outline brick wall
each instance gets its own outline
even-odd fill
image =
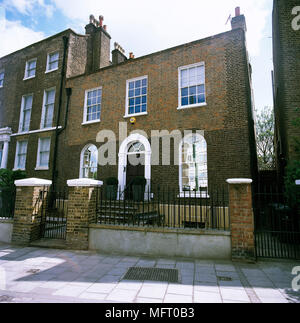
[[[273,7],[273,45],[275,92],[275,108],[276,130],[276,139],[277,165],[283,173],[283,168],[289,160],[300,158],[295,151],[294,142],[294,137],[300,137],[300,128],[293,125],[293,121],[300,116],[300,91],[299,87],[300,81],[300,76],[298,72],[300,68],[299,51],[300,53],[300,30],[296,31],[292,29],[292,21],[296,16],[292,15],[292,9],[300,4],[298,0],[274,0]],[[286,162],[280,160],[281,153]]]
[[[144,130],[150,138],[151,130],[198,130],[204,130],[208,146],[208,164],[209,180],[219,185],[223,184],[228,177],[252,177],[253,171],[251,163],[253,159],[253,122],[251,112],[251,95],[250,80],[244,34],[241,29],[232,31],[164,51],[128,61],[118,65],[101,69],[97,73],[69,79],[66,86],[73,88],[68,121],[68,127],[63,136],[66,144],[64,150],[60,152],[60,166],[59,172],[65,179],[78,177],[81,151],[87,143],[94,143],[98,148],[100,144],[95,142],[97,133],[101,130],[108,129],[119,135],[119,122],[128,122],[128,132],[138,129]],[[193,109],[177,110],[178,104],[178,67],[195,63],[205,61],[206,79],[206,89],[207,105]],[[147,115],[137,117],[137,123],[133,126],[129,123],[129,119],[125,118],[126,80],[148,74],[148,96]],[[85,90],[102,86],[102,103],[101,122],[89,125],[82,125]],[[178,166],[152,166],[151,170],[153,181],[177,186],[179,181]],[[112,175],[117,177],[117,166],[103,166],[99,168],[99,179],[103,180]],[[172,157],[174,152],[174,145],[171,149]],[[119,146],[117,141],[117,155]]]

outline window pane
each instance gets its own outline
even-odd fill
[[[182,97],[182,106],[188,105],[189,104],[188,101],[188,97],[184,97],[183,99]]]
[[[143,78],[145,79],[129,82],[128,96],[129,100],[128,101],[128,113],[131,114],[143,112],[147,112],[147,78]]]
[[[190,95],[195,95],[196,93],[196,86],[192,87],[190,87],[189,90],[189,95],[192,96]]]
[[[182,97],[187,96],[188,96],[188,88],[183,88],[182,90],[181,88],[181,93]]]

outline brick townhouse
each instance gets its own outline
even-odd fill
[[[61,187],[69,179],[87,177],[103,180],[109,177],[117,177],[123,190],[134,176],[144,175],[149,183],[161,184],[198,191],[203,187],[224,184],[227,178],[255,178],[257,169],[252,99],[251,72],[246,45],[246,20],[237,7],[235,17],[231,20],[232,30],[220,34],[141,57],[135,58],[131,52],[128,59],[119,44],[115,43],[111,61],[110,44],[111,38],[101,16],[98,22],[92,15],[84,36],[68,30],[0,59],[0,69],[3,73],[0,91],[0,131],[3,135],[4,146],[1,166],[13,169],[24,169],[29,177],[52,179]],[[110,146],[115,156],[115,163],[105,164],[98,149]],[[105,142],[100,138],[103,130],[107,130],[116,138]],[[166,139],[170,139],[170,150],[166,155],[162,143]],[[182,135],[179,141],[170,134],[175,131]],[[127,132],[120,134],[120,125],[127,127]],[[159,155],[153,153],[160,141]],[[157,130],[156,136],[151,135]]]
[[[295,149],[295,142],[294,138],[300,138],[300,129],[294,122],[296,118],[300,118],[300,76],[299,72],[300,68],[300,3],[296,0],[274,0],[273,5],[273,42],[274,82],[273,86],[274,90],[275,133],[275,143],[277,166],[281,178],[284,173],[284,168],[291,160],[300,159],[299,152],[297,153]]]

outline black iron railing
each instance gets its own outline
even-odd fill
[[[103,186],[97,189],[96,222],[102,224],[132,226],[164,227],[171,228],[206,229],[225,230],[229,230],[230,224],[228,202],[228,193],[225,188],[212,190],[208,192],[207,190],[199,191],[181,191],[177,189],[169,187],[150,185],[152,186],[144,189],[138,187],[130,186],[125,190],[120,187],[113,187]]]
[[[65,239],[66,237],[67,216],[68,200],[68,193],[66,189],[59,191],[55,191],[51,190],[48,192],[43,192],[43,197],[44,203],[42,204],[41,235],[42,238],[57,239]]]
[[[285,193],[281,187],[275,186],[270,186],[260,185],[254,189],[253,200],[253,207],[255,219],[255,235],[256,251],[257,257],[270,258],[300,259],[300,199],[292,198]]]

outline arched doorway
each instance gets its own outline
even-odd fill
[[[129,185],[133,178],[137,176],[144,176],[147,181],[146,188],[146,192],[149,192],[150,188],[151,174],[151,147],[149,142],[147,138],[139,134],[132,134],[123,141],[120,147],[119,154],[118,179],[120,187],[122,192],[124,192],[125,188]],[[119,198],[123,199],[122,194]]]

